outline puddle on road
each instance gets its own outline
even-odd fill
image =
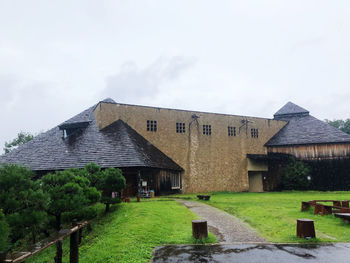
[[[333,262],[341,263],[349,262],[350,247],[350,243],[343,243],[339,244],[289,244],[244,244],[222,245],[194,245],[164,246],[155,248],[152,263],[169,262],[175,263],[178,262],[202,262],[215,262],[220,263],[233,262],[256,263],[266,262],[273,263],[284,263],[305,262],[312,263],[316,262],[320,263]]]

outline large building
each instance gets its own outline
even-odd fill
[[[92,161],[104,168],[117,167],[122,169],[127,180],[127,191],[129,195],[135,194],[140,177],[145,188],[155,190],[156,194],[180,191],[185,192],[232,191],[260,191],[273,189],[276,180],[270,179],[276,172],[269,175],[269,160],[278,154],[291,155],[301,159],[317,159],[350,158],[350,136],[309,115],[308,111],[290,102],[283,106],[272,119],[161,108],[131,105],[117,103],[110,99],[106,99],[54,128],[42,134],[8,154],[0,156],[0,163],[17,163],[28,167],[37,172],[39,176],[50,171],[72,168],[81,168]]]

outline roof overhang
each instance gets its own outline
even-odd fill
[[[87,127],[89,125],[90,121],[83,121],[85,122],[81,122],[65,123],[58,126],[60,130],[74,129],[83,128]]]

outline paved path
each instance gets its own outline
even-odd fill
[[[191,201],[185,200],[176,200],[185,206],[198,215],[198,216],[207,221],[209,231],[216,235],[218,243],[248,242],[266,242],[266,240],[258,235],[259,234],[252,229],[247,224],[235,217],[223,211],[208,205],[198,202]]]
[[[253,263],[259,263],[263,262],[274,263],[327,263],[331,262],[338,263],[348,263],[349,259],[350,243],[335,243],[333,244],[301,244],[297,245],[289,244],[242,244],[220,245],[198,245],[194,246],[184,245],[176,246],[172,245],[168,246],[156,247],[151,263],[201,263],[205,262],[222,263],[234,262]]]

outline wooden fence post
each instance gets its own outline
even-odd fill
[[[79,244],[81,244],[82,238],[82,233],[83,229],[81,227],[78,232],[79,232],[78,241]]]
[[[193,220],[192,223],[192,233],[194,238],[197,239],[207,238],[208,236],[207,221],[203,220]]]
[[[56,244],[56,255],[54,259],[55,263],[62,263],[62,242],[63,244],[62,240],[59,240]]]
[[[76,231],[70,235],[70,263],[78,263],[79,261],[79,231]],[[73,220],[73,227],[76,226],[77,226],[77,220]]]
[[[297,219],[297,236],[303,238],[309,237],[310,238],[315,238],[316,236],[315,234],[314,221],[309,219]]]

